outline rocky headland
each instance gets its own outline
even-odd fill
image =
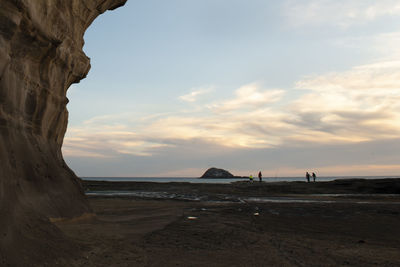
[[[65,132],[67,127],[68,117],[66,93],[71,84],[78,82],[86,76],[90,68],[90,60],[82,50],[84,43],[83,34],[97,16],[110,9],[114,9],[124,4],[127,0],[70,0],[66,1],[42,0],[38,1],[24,0],[0,0],[0,180],[0,266],[17,266],[38,261],[46,255],[68,251],[65,247],[68,242],[54,242],[55,238],[62,239],[60,231],[49,222],[50,219],[80,216],[91,211],[82,189],[81,182],[64,162],[61,149]]]

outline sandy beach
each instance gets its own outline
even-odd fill
[[[189,200],[131,196],[110,196],[93,195],[88,197],[95,216],[80,220],[62,221],[55,223],[67,238],[77,246],[76,255],[68,259],[60,258],[55,262],[47,263],[62,266],[400,266],[400,196],[394,192],[375,194],[370,193],[377,190],[377,183],[384,187],[390,185],[390,190],[398,190],[398,180],[385,181],[352,181],[350,186],[332,186],[336,183],[308,185],[304,183],[287,183],[282,190],[282,185],[260,184],[202,185],[185,184],[119,183],[91,182],[85,184],[87,190],[112,190],[124,188],[143,192],[147,190],[163,192],[173,191],[197,196],[206,193],[211,197],[205,200]],[[309,186],[315,194],[294,194],[293,192],[304,186]],[[242,201],[232,199],[220,200],[229,193],[239,197]],[[325,192],[345,192],[349,194],[321,194],[322,187]],[[274,196],[273,201],[268,201],[269,197],[260,200],[261,195]],[[354,188],[359,188],[362,183],[364,190],[354,194]],[[245,194],[247,199],[252,195],[252,201],[243,201]],[[279,201],[279,196],[284,197],[285,201]]]

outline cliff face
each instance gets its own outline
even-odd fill
[[[66,217],[78,216],[90,211],[78,179],[65,163],[61,153],[61,148],[68,121],[68,117],[66,92],[70,85],[78,82],[86,76],[90,68],[90,59],[82,52],[84,32],[96,17],[107,10],[116,8],[124,4],[125,0],[0,0],[0,237],[0,249],[12,245],[24,227],[23,223],[33,218]]]

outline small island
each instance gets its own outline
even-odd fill
[[[236,178],[235,176],[228,171],[226,171],[226,170],[213,167],[211,168],[209,168],[200,178],[216,179],[227,178]]]

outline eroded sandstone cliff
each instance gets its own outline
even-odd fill
[[[61,152],[61,148],[68,121],[68,117],[66,92],[71,84],[78,82],[86,76],[90,68],[90,59],[82,52],[84,32],[97,16],[109,9],[114,9],[124,4],[127,0],[0,0],[0,265],[4,264],[13,250],[36,243],[35,238],[41,235],[40,226],[51,218],[78,216],[90,211],[78,179],[65,163]],[[47,230],[57,236],[57,229]]]

